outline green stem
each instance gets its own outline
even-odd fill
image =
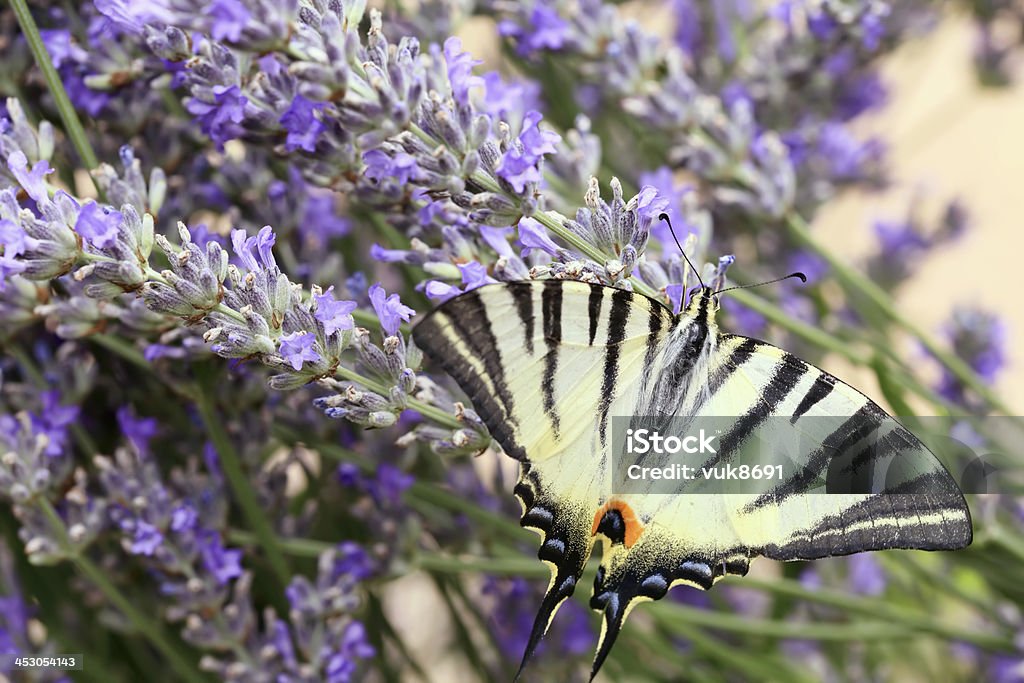
[[[835,607],[848,612],[862,614],[889,622],[901,624],[919,632],[930,633],[946,639],[963,641],[988,649],[1010,651],[1014,647],[1011,639],[1003,636],[959,628],[936,620],[933,616],[906,609],[887,601],[856,596],[825,589],[809,589],[790,579],[778,579],[766,580],[747,577],[743,581],[744,585],[780,595],[801,599]]]
[[[280,538],[279,543],[281,550],[294,557],[303,558],[317,558],[324,552],[336,546],[332,543],[313,539],[297,538]],[[230,529],[226,534],[227,539],[234,544],[246,546],[258,546],[261,542],[257,535],[248,531],[237,529]]]
[[[760,314],[771,322],[811,343],[828,351],[838,354],[854,363],[861,364],[866,363],[866,359],[852,348],[835,337],[820,328],[801,321],[788,314],[780,308],[757,296],[745,290],[735,290],[729,294],[743,305]]]
[[[408,408],[414,409],[435,422],[458,429],[464,426],[456,417],[434,406],[414,398],[407,398]],[[336,375],[342,378],[356,383],[383,396],[387,396],[389,392],[387,387],[377,381],[360,374],[343,366],[339,366],[336,370]]]
[[[68,557],[80,572],[94,584],[111,604],[127,618],[137,630],[163,655],[179,677],[185,681],[201,681],[205,680],[201,673],[190,663],[186,655],[168,640],[161,627],[133,605],[110,580],[105,572],[95,565],[91,560],[74,550],[68,538],[64,523],[49,501],[40,497],[36,502],[51,526],[53,532],[58,535],[60,545]]]
[[[812,236],[804,219],[791,211],[786,220],[787,227],[796,239],[828,263],[840,281],[853,291],[863,296],[888,319],[918,339],[927,350],[961,381],[999,411],[1008,416],[1015,414],[963,360],[948,351],[917,324],[903,317],[891,302],[891,297],[877,285],[839,259]]]
[[[149,372],[153,372],[153,366],[136,347],[128,343],[118,336],[100,333],[89,336],[88,339],[134,365],[139,368]]]
[[[655,618],[672,625],[687,624],[698,626],[704,629],[716,629],[744,635],[780,639],[796,639],[839,642],[880,640],[885,641],[907,638],[915,638],[917,634],[900,626],[878,621],[867,621],[844,624],[821,622],[795,622],[756,618],[720,611],[699,609],[676,604],[660,603],[651,608]]]
[[[288,584],[291,578],[291,573],[277,536],[254,492],[251,482],[245,473],[240,458],[223,426],[211,399],[214,393],[210,373],[202,373],[201,378],[201,385],[196,397],[196,406],[209,436],[219,456],[219,461],[233,495],[239,506],[246,521],[258,539],[260,547],[265,554],[273,572],[282,588]]]
[[[98,159],[87,137],[83,126],[68,96],[43,42],[37,26],[31,14],[26,0],[11,0],[12,7],[37,65],[41,70],[59,113],[67,133],[86,168],[90,170],[95,169],[99,164]]]
[[[691,642],[694,647],[721,664],[744,674],[743,680],[760,680],[810,681],[809,677],[802,677],[802,671],[777,661],[774,657],[763,657],[755,659],[745,656],[738,656],[734,646],[711,636],[703,629],[684,623],[672,623],[672,635],[684,637]]]

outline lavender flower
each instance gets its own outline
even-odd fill
[[[995,314],[973,307],[964,306],[954,309],[950,322],[946,325],[945,332],[955,354],[971,367],[985,381],[991,383],[995,382],[1006,364],[1006,351],[1007,333],[1005,323]],[[937,388],[940,394],[948,400],[971,411],[979,410],[977,401],[956,377],[944,370]]]
[[[402,304],[397,294],[387,295],[381,284],[376,284],[370,287],[368,295],[375,311],[381,322],[382,327],[385,333],[390,336],[396,335],[401,322],[408,322],[415,311]]]

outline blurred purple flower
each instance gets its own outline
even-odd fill
[[[873,555],[866,553],[853,554],[847,558],[848,576],[848,582],[851,592],[862,595],[875,596],[883,594],[887,584],[886,574],[880,563]]]
[[[202,130],[217,145],[218,149],[223,149],[224,143],[240,136],[244,130],[240,124],[244,120],[246,107],[248,100],[237,85],[228,86],[218,85],[212,88],[214,103],[207,102],[191,96],[186,102],[186,109],[194,115]]]
[[[357,660],[372,657],[376,652],[368,640],[363,623],[356,621],[352,621],[345,627],[339,649],[328,656],[325,672],[327,683],[350,683],[357,670]]]
[[[143,454],[148,454],[150,441],[160,432],[156,418],[137,417],[133,409],[128,406],[121,406],[116,412],[116,418],[122,434]]]
[[[977,308],[961,306],[954,309],[951,320],[945,326],[944,333],[952,348],[953,353],[966,363],[987,384],[994,384],[1007,363],[1007,328],[1005,322],[996,314]],[[959,379],[944,367],[937,389],[940,394],[949,400],[962,406],[970,408],[973,404],[967,389]]]
[[[210,34],[216,40],[220,41],[227,40],[233,42],[239,42],[243,30],[251,15],[243,3],[238,0],[214,0],[205,10],[210,20]]]
[[[467,104],[469,100],[469,91],[473,88],[484,84],[484,80],[480,77],[472,75],[473,67],[483,62],[474,60],[470,54],[462,50],[462,44],[460,39],[456,37],[450,37],[444,43],[444,56],[447,67],[448,76],[456,102],[463,104]]]
[[[811,252],[806,250],[796,250],[790,257],[787,268],[791,271],[802,272],[807,278],[808,284],[813,284],[821,280],[829,271],[829,266],[823,259]]]
[[[498,27],[501,35],[512,38],[517,44],[517,52],[524,57],[541,50],[557,50],[563,47],[570,35],[570,24],[559,15],[558,11],[545,0],[538,0],[533,6],[528,18],[528,26],[522,26],[514,20],[502,20]]]
[[[385,463],[378,466],[375,478],[371,480],[366,481],[365,485],[368,492],[380,508],[392,508],[400,505],[402,495],[415,481],[414,477],[391,465]]]
[[[519,79],[514,80],[504,78],[499,72],[493,71],[487,73],[482,77],[485,85],[485,96],[482,102],[482,109],[496,119],[512,123],[521,121],[527,111],[540,109],[542,105],[540,98],[540,86],[534,81]]]
[[[314,102],[299,94],[296,95],[288,109],[280,116],[280,122],[287,132],[285,146],[287,151],[294,151],[300,149],[309,152],[314,152],[316,148],[316,142],[325,127],[323,123],[317,118],[316,113],[324,108],[325,104],[321,102]]]
[[[242,573],[240,562],[243,551],[226,549],[223,545],[220,535],[212,531],[202,534],[199,540],[199,547],[203,564],[207,571],[222,585],[227,584],[231,579],[238,578]]]
[[[164,541],[164,536],[156,527],[142,520],[135,521],[135,527],[132,541],[129,547],[129,553],[140,555],[151,556]]]
[[[351,577],[358,581],[362,581],[374,575],[375,567],[373,560],[361,546],[354,542],[346,541],[339,544],[333,557],[334,562],[333,566],[334,580],[338,580],[343,574]]]
[[[318,246],[323,246],[332,238],[343,236],[350,232],[351,226],[347,219],[337,214],[333,193],[312,193],[306,199],[303,216],[298,228],[301,234]]]
[[[180,504],[173,509],[170,521],[170,529],[178,533],[195,530],[198,523],[198,515],[194,507],[189,504]]]

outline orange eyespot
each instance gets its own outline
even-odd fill
[[[611,499],[596,511],[592,526],[592,536],[597,535],[602,520],[609,511],[615,510],[620,514],[624,525],[624,532],[622,541],[627,549],[632,547],[642,534],[645,528],[629,505],[620,499]],[[610,539],[614,542],[619,539]]]

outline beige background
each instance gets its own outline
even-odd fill
[[[1024,347],[1019,343],[1024,330],[1024,86],[999,90],[979,88],[969,61],[976,33],[966,17],[950,16],[930,36],[904,46],[885,63],[882,76],[890,87],[891,104],[864,124],[864,129],[880,133],[890,147],[890,158],[894,187],[882,195],[849,193],[829,204],[816,219],[813,229],[839,252],[856,259],[876,246],[869,222],[878,217],[897,219],[904,215],[910,198],[917,192],[936,211],[941,203],[957,195],[964,200],[971,216],[971,228],[961,240],[932,254],[915,276],[895,295],[904,315],[930,330],[937,330],[956,304],[974,302],[1002,313],[1008,324],[1008,365],[996,387],[1019,416],[1024,413]],[[865,390],[874,395],[872,374],[841,371],[844,376],[855,374]],[[909,343],[901,352],[905,357],[921,356]],[[922,360],[926,373],[932,364]]]

